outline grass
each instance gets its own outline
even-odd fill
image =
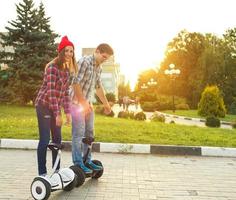
[[[204,119],[204,117],[199,116],[197,112],[197,110],[176,110],[174,114],[172,110],[166,110],[168,111],[164,111],[164,113],[172,114],[180,116],[184,116],[194,118],[200,118]],[[236,121],[236,115],[226,115],[225,118],[220,118],[221,121],[225,121],[230,122]]]
[[[204,128],[193,126],[188,126],[173,124],[168,124],[156,122],[143,122],[131,120],[107,117],[96,115],[95,121],[96,141],[99,142],[110,142],[150,144],[188,145],[189,146],[213,146],[236,147],[236,129],[229,130],[218,128]],[[34,139],[38,139],[38,131],[36,115],[34,107],[28,107],[10,106],[0,105],[0,138]],[[70,141],[71,139],[71,127],[66,127],[64,126],[62,131],[63,135],[63,140]]]

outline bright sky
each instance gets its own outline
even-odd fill
[[[61,35],[68,35],[69,39],[74,42],[76,49],[76,56],[78,60],[81,56],[81,49],[84,47],[95,47],[99,44],[105,42],[110,44],[115,50],[115,61],[120,64],[121,72],[126,75],[126,80],[129,80],[132,88],[134,87],[138,74],[144,69],[157,67],[164,55],[164,51],[168,42],[181,30],[185,29],[192,32],[194,31],[203,33],[210,32],[218,35],[222,35],[226,29],[236,27],[236,14],[235,10],[236,4],[236,0],[65,0],[42,0],[45,6],[47,16],[51,18],[51,28],[57,33]],[[7,21],[16,20],[16,10],[15,3],[21,2],[21,0],[1,0],[0,7],[1,18],[0,19],[0,31],[5,31],[4,27],[9,25]],[[36,7],[41,0],[34,0]]]

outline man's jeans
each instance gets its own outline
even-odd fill
[[[47,146],[49,142],[50,138],[50,130],[51,132],[52,138],[52,142],[54,143],[61,144],[61,127],[56,126],[56,121],[52,111],[48,108],[45,106],[41,105],[37,105],[36,107],[36,111],[38,120],[39,136],[39,141],[37,150],[38,166],[38,171],[39,175],[41,175],[47,173],[46,162]],[[52,165],[54,164],[57,156],[57,153],[53,152],[52,153]],[[60,161],[57,167],[58,170],[60,167]]]
[[[84,113],[80,105],[76,105],[72,104],[71,110],[72,116],[72,155],[73,163],[80,166],[83,165],[83,156],[85,156],[88,149],[88,145],[82,143],[82,137],[93,137],[94,135],[94,113],[92,110],[90,113],[84,114]],[[87,162],[91,161],[91,150],[88,155]],[[83,152],[82,154],[82,150],[83,148]]]

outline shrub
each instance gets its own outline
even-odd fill
[[[175,106],[176,110],[189,110],[190,108],[188,104],[184,103],[180,104],[178,104]]]
[[[125,111],[120,111],[118,114],[118,118],[129,118],[129,112]]]
[[[156,109],[156,103],[154,102],[145,102],[141,104],[141,107],[143,111],[150,112],[154,112]]]
[[[104,107],[101,105],[96,105],[95,109],[95,113],[98,114],[103,114],[104,112]]]
[[[203,92],[199,103],[198,106],[198,114],[201,116],[206,116],[225,117],[226,111],[226,110],[223,99],[217,86],[207,86]]]
[[[106,93],[106,97],[109,103],[110,102],[116,103],[114,102],[116,102],[116,98],[114,93]]]
[[[133,111],[129,111],[129,118],[131,119],[135,119],[135,113]]]
[[[108,102],[112,102],[114,104],[116,101],[115,94],[111,93],[106,93],[106,95],[105,95],[108,101]],[[97,95],[95,95],[96,100],[97,104],[102,104],[101,100],[99,99]]]
[[[232,128],[236,128],[236,121],[235,121],[233,122],[232,122],[231,126],[232,124]]]
[[[141,101],[141,107],[143,111],[152,112],[156,111],[157,109],[158,111],[165,110],[169,110],[173,108],[173,101],[172,96],[161,95],[157,95],[155,100],[151,101],[152,100],[146,101]],[[175,101],[176,105],[180,105],[180,109],[189,109],[189,107],[186,103],[186,99],[179,97],[175,97]]]
[[[143,121],[146,120],[146,116],[144,112],[139,112],[135,114],[134,119],[137,120]]]
[[[236,115],[236,99],[235,97],[229,108],[229,114],[231,114]]]
[[[161,122],[165,122],[165,116],[162,114],[160,114],[156,112],[155,111],[151,117],[151,121],[157,122],[155,121]]]
[[[205,125],[209,127],[220,127],[220,121],[217,117],[213,116],[208,116],[206,119]]]
[[[110,110],[112,111],[108,114],[104,114],[109,117],[114,117],[115,114],[113,110]]]
[[[112,111],[108,114],[105,114],[104,111],[104,107],[101,105],[96,105],[95,109],[95,113],[97,114],[106,115],[104,116],[114,117],[115,114],[113,110],[110,110]]]

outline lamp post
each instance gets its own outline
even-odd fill
[[[148,84],[144,83],[141,85],[141,89],[147,89],[149,87],[157,85],[157,81],[156,81],[152,78],[146,83]]]
[[[169,67],[169,69],[166,69],[164,73],[167,75],[170,75],[171,80],[172,84],[172,88],[173,98],[172,96],[173,105],[172,110],[173,108],[173,112],[175,112],[175,104],[174,99],[175,101],[174,96],[174,81],[176,77],[176,76],[180,74],[180,70],[175,68],[175,65],[174,64],[170,64]]]
[[[154,81],[153,77],[152,79],[151,77],[150,81],[149,81],[146,83],[150,86],[153,86],[157,84],[157,81]]]
[[[141,89],[147,89],[148,87],[144,82],[141,87]]]

